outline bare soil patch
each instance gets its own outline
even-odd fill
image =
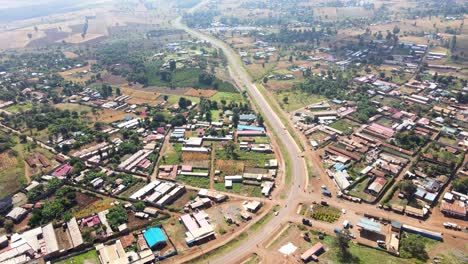
[[[127,88],[123,88],[123,94],[131,96],[131,98],[127,100],[127,103],[132,104],[156,104],[158,99],[160,95],[156,92],[152,92]]]
[[[63,52],[64,56],[69,59],[72,59],[80,57],[76,54],[76,53],[68,51],[64,51],[66,52]]]
[[[18,163],[17,158],[9,151],[7,151],[0,154],[0,170],[6,170],[10,168],[15,167]]]
[[[202,97],[209,98],[215,95],[218,92],[215,90],[205,90],[190,88],[189,90],[185,92],[186,97],[187,96],[196,97]]]
[[[193,153],[183,152],[181,156],[183,161],[198,161],[207,160],[209,159],[209,155],[208,154],[200,153]]]
[[[245,166],[244,162],[240,161],[228,160],[217,160],[216,163],[216,168],[227,175],[234,175],[243,173]]]

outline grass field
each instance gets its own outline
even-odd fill
[[[214,184],[214,188],[219,191],[235,193],[240,195],[252,197],[263,197],[262,193],[261,192],[261,187],[257,186],[246,185],[239,183],[233,183],[233,185],[231,189],[229,189],[225,188],[225,186],[224,182],[219,182],[221,183],[216,183]]]
[[[288,112],[294,111],[305,107],[311,104],[320,102],[326,99],[323,96],[311,95],[300,91],[280,91],[273,94],[275,98],[282,108]],[[286,96],[288,98],[288,102],[286,103],[283,101]]]
[[[350,120],[345,119],[341,119],[339,120],[334,122],[329,126],[340,131],[347,135],[348,135],[352,134],[353,130],[353,128],[358,127],[360,125]]]
[[[6,110],[6,111],[14,113],[23,112],[31,109],[33,106],[31,102],[27,102],[23,104],[17,104],[10,106],[4,109]]]
[[[98,255],[96,251],[97,250],[91,250],[85,253],[69,258],[59,262],[56,263],[58,264],[98,264],[100,263]]]
[[[203,188],[209,188],[210,184],[210,180],[209,177],[205,177],[189,176],[177,175],[176,178],[177,180],[181,181],[186,184],[194,187]]]
[[[230,82],[225,82],[216,78],[211,85],[204,84],[199,82],[199,76],[203,71],[198,68],[183,68],[174,70],[171,74],[171,80],[172,84],[176,87],[190,87],[202,89],[213,89],[222,92],[235,92],[236,90],[234,86]],[[171,85],[171,83],[167,81],[162,80],[160,75],[158,74],[159,70],[160,64],[159,62],[155,62],[148,65],[147,64],[146,75],[148,79],[148,84],[151,86],[165,86],[167,87]],[[217,86],[217,89],[214,88]]]
[[[75,111],[79,113],[83,111],[85,111],[89,113],[91,112],[92,108],[88,106],[78,104],[68,103],[61,103],[53,105],[60,110],[64,110]]]
[[[182,144],[179,143],[175,144],[169,145],[162,157],[161,160],[161,165],[174,165],[180,163],[181,159],[182,148]]]
[[[229,103],[230,102],[241,102],[245,100],[241,94],[240,93],[226,92],[219,92],[210,98],[210,100],[219,102],[222,100],[224,100]]]

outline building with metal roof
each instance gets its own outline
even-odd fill
[[[164,246],[167,244],[167,240],[165,235],[161,228],[157,227],[152,227],[144,231],[143,235],[149,247],[153,249],[159,247]]]
[[[381,227],[380,223],[372,221],[371,219],[367,218],[361,218],[357,224],[357,225],[360,229],[377,233],[380,233],[381,231]]]

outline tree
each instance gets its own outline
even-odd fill
[[[233,115],[232,120],[234,128],[235,127],[237,127],[239,123],[239,118],[240,120],[239,114],[235,112]]]
[[[410,180],[402,180],[398,185],[401,191],[407,195],[407,196],[412,197],[417,190],[417,186]]]
[[[238,157],[238,155],[236,151],[236,146],[234,142],[233,141],[229,141],[225,144],[224,148],[225,147],[226,156],[230,159],[236,160]]]
[[[289,62],[293,62],[293,57],[294,56],[290,55],[288,60]]]
[[[415,258],[424,262],[426,262],[429,258],[429,257],[425,249],[425,247],[424,238],[418,235],[405,233],[400,241],[400,251],[401,257],[406,258]]]
[[[257,122],[258,126],[259,126],[263,127],[264,125],[264,120],[263,116],[259,114],[257,118]]]
[[[123,224],[128,222],[128,214],[126,210],[121,206],[119,205],[120,206],[115,206],[109,209],[109,213],[106,216],[108,220],[109,225],[111,226],[112,230],[117,231],[119,225]]]
[[[117,96],[121,96],[121,90],[118,86],[116,89],[116,94]]]
[[[263,83],[266,84],[267,84],[268,80],[268,77],[264,77],[263,79]]]
[[[450,43],[450,50],[453,51],[456,49],[456,41],[457,43],[456,35],[453,35],[452,39]]]
[[[176,61],[174,60],[170,60],[169,63],[169,67],[171,72],[175,70],[176,70]]]
[[[27,136],[23,134],[21,134],[20,137],[20,142],[23,144],[27,142]]]
[[[133,204],[133,205],[135,209],[135,210],[140,212],[144,210],[145,206],[145,204],[141,201],[139,201]]]
[[[349,250],[349,244],[350,240],[349,231],[345,229],[342,232],[338,233],[334,241],[333,240],[333,245],[338,249],[336,252],[337,255],[339,260],[344,263],[349,263],[352,258],[351,252]]]
[[[464,194],[468,194],[468,178],[463,178],[465,179],[458,179],[454,181],[453,182],[453,189],[458,192],[460,192]]]
[[[284,104],[288,104],[289,98],[286,96],[283,97],[283,102]]]
[[[186,109],[188,105],[187,106],[187,102],[186,98],[182,97],[180,97],[178,104],[181,109]]]
[[[4,222],[4,227],[7,232],[7,233],[11,233],[13,231],[14,223],[11,219],[6,219]]]

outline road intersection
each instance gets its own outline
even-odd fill
[[[235,51],[222,41],[212,36],[190,28],[182,23],[180,17],[171,23],[176,28],[180,29],[201,40],[209,42],[214,46],[222,50],[229,64],[229,73],[236,84],[247,92],[251,99],[256,105],[258,110],[267,122],[267,127],[276,137],[280,141],[278,145],[282,146],[283,157],[289,166],[292,182],[290,186],[285,186],[285,198],[274,200],[281,206],[276,216],[262,226],[260,230],[252,234],[238,246],[222,255],[213,259],[211,263],[239,263],[257,250],[259,246],[266,242],[287,223],[299,219],[296,213],[299,204],[304,204],[324,199],[318,189],[324,183],[332,183],[324,175],[320,160],[315,153],[304,153],[289,132],[295,129],[288,130],[285,126],[291,126],[291,122],[283,123],[268,101],[247,73]],[[413,225],[421,225],[421,221],[388,211],[381,210],[370,204],[360,204],[338,199],[328,199],[329,204],[346,210],[352,215],[361,217],[366,213],[382,218],[391,219]],[[455,237],[467,238],[466,234],[443,229],[442,223],[430,219],[424,222],[424,227],[435,231],[448,233]],[[308,192],[307,185],[309,181],[308,170],[305,158],[310,159],[310,170],[318,175],[309,184],[312,191]],[[204,1],[189,12],[192,12],[209,2]],[[322,225],[329,233],[332,229],[328,225]]]

